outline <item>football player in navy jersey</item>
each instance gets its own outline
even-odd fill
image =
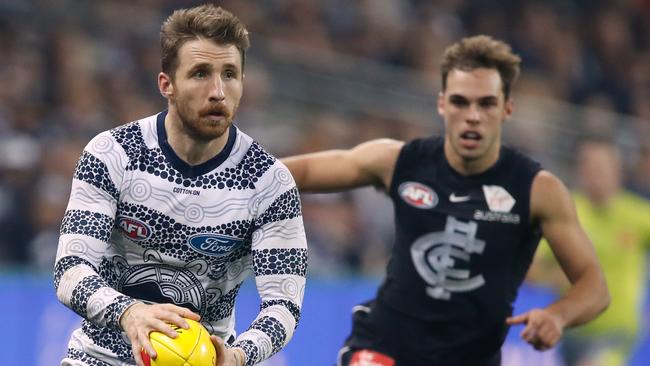
[[[305,192],[330,192],[371,185],[383,188],[394,203],[396,236],[385,278],[374,301],[355,307],[352,332],[340,354],[342,365],[362,365],[369,361],[381,366],[444,365],[500,365],[501,349],[510,324],[526,324],[520,336],[537,350],[545,350],[557,344],[565,328],[580,325],[595,317],[609,305],[608,289],[591,243],[578,222],[573,202],[564,183],[534,161],[501,143],[502,126],[514,110],[510,92],[519,71],[520,58],[512,53],[509,45],[486,36],[468,37],[447,48],[442,61],[442,90],[438,98],[438,110],[445,123],[444,137],[429,137],[407,142],[383,139],[363,143],[349,150],[336,150],[307,154],[283,159],[295,178],[299,189]],[[549,306],[514,315],[512,306],[541,236],[547,239],[572,286],[565,296]]]
[[[63,220],[54,272],[54,282],[58,299],[84,318],[81,327],[73,332],[63,365],[143,365],[157,356],[148,336],[151,331],[160,331],[173,338],[178,334],[169,323],[188,329],[186,318],[200,320],[212,335],[220,366],[255,365],[276,353],[290,340],[298,323],[304,290],[307,252],[300,204],[295,183],[286,167],[232,123],[242,94],[245,52],[249,45],[248,32],[242,23],[230,13],[212,4],[175,11],[164,23],[161,30],[162,70],[158,77],[159,90],[168,101],[168,110],[98,134],[85,148],[75,170],[70,199]],[[262,301],[259,313],[246,332],[236,335],[234,324],[234,303],[242,283],[252,272]]]

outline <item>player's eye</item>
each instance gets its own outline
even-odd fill
[[[228,79],[236,79],[237,75],[237,73],[233,70],[226,70],[224,73],[225,78]]]
[[[451,98],[450,100],[451,104],[457,107],[465,107],[469,105],[469,103],[467,99],[461,98]]]
[[[202,79],[208,76],[208,73],[204,70],[197,70],[193,72],[192,76],[193,78]]]
[[[496,105],[496,100],[492,99],[487,99],[489,100],[484,100],[480,101],[479,105],[483,108],[487,108],[492,107]]]

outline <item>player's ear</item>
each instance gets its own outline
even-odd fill
[[[504,102],[505,118],[506,120],[510,118],[514,110],[514,102],[511,96]]]
[[[444,115],[444,106],[445,102],[444,97],[444,92],[442,91],[440,92],[439,92],[437,100],[437,108],[438,112],[441,117]]]
[[[159,90],[163,97],[168,98],[174,94],[174,89],[172,81],[170,76],[164,72],[160,72],[158,76],[158,84]]]

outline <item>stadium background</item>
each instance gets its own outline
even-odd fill
[[[439,90],[438,61],[445,46],[464,36],[483,32],[508,41],[523,58],[523,74],[515,90],[516,113],[505,129],[506,141],[529,153],[573,186],[575,140],[589,132],[611,136],[624,151],[627,187],[650,198],[650,0],[581,0],[563,1],[479,0],[475,1],[375,0],[234,0],[217,2],[240,17],[251,30],[252,46],[247,60],[244,98],[235,123],[277,156],[353,145],[376,136],[403,139],[441,132],[442,123],[435,111],[435,96]],[[56,301],[50,281],[60,222],[68,197],[73,168],[84,144],[99,131],[163,110],[166,101],[157,93],[156,76],[159,71],[158,33],[161,22],[174,8],[200,4],[195,1],[153,0],[81,1],[67,0],[1,0],[0,5],[0,289],[0,323],[3,329],[0,345],[3,364],[51,365],[64,351],[67,337],[79,318]],[[310,277],[301,324],[289,348],[268,365],[333,365],[337,350],[349,329],[349,309],[353,304],[371,297],[382,274],[392,239],[391,202],[370,188],[337,195],[303,195],[305,225],[310,247]],[[535,353],[516,339],[517,328],[505,347],[506,364],[557,365],[554,353]],[[238,308],[240,329],[258,309],[254,288],[251,284],[243,290]],[[550,291],[526,285],[517,305],[521,309],[552,300]],[[633,365],[645,365],[650,357],[647,316]]]

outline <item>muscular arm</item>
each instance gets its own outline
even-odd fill
[[[544,350],[556,344],[565,328],[583,324],[593,319],[609,305],[610,299],[604,275],[595,255],[591,242],[579,223],[574,205],[568,190],[560,180],[549,172],[541,171],[534,180],[531,195],[531,211],[533,219],[538,220],[541,226],[542,232],[567,278],[572,285],[564,296],[544,309],[534,309],[524,314],[509,318],[508,324],[526,323],[526,327],[520,335],[537,349]]]
[[[349,150],[332,150],[289,157],[282,159],[291,172],[301,192],[334,192],[369,185],[389,187],[397,158],[404,142],[388,139],[378,139],[363,143]]]
[[[531,202],[531,207],[534,217],[539,219],[543,234],[571,285],[565,296],[547,308],[562,319],[565,327],[581,325],[593,319],[609,305],[610,300],[605,278],[596,256],[591,242],[579,223],[574,204],[568,191],[558,178],[547,172],[541,172],[534,181]]]

